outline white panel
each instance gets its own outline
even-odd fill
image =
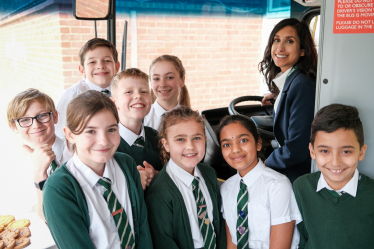
[[[321,27],[318,69],[317,81],[316,112],[322,107],[334,103],[338,103],[352,105],[358,108],[364,126],[365,138],[365,142],[368,146],[365,158],[359,165],[358,170],[374,179],[374,127],[374,103],[371,103],[374,93],[374,83],[373,79],[374,67],[374,34],[333,34],[334,10],[335,1],[331,0],[323,0],[321,6]],[[328,80],[327,84],[322,83],[324,79]]]

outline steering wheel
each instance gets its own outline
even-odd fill
[[[250,101],[257,101],[261,102],[263,98],[263,96],[244,96],[236,98],[234,100],[233,99],[229,105],[228,110],[230,115],[241,114],[235,109],[235,105],[241,102]],[[271,115],[266,109],[265,107],[264,110],[267,115]],[[271,103],[274,104],[274,100],[270,100]]]
[[[266,116],[250,116],[250,117],[254,122],[260,134],[266,135],[271,137],[274,138],[273,129],[273,119],[271,113],[268,112],[264,106],[263,111],[268,115]],[[263,98],[263,96],[244,96],[236,98],[232,101],[231,102],[228,108],[229,113],[230,115],[241,114],[235,109],[235,105],[241,102],[250,101],[261,101]],[[273,103],[275,102],[271,100],[272,104]]]

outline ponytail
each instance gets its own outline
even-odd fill
[[[181,106],[185,106],[191,108],[189,93],[186,85],[184,85],[180,90],[178,101]]]

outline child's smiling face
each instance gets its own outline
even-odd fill
[[[139,78],[131,77],[126,78],[122,79],[118,83],[118,87],[115,93],[112,98],[114,101],[119,112],[119,115],[122,123],[123,119],[127,120],[131,120],[140,121],[149,113],[151,106],[151,102],[149,86],[147,81],[143,79]]]
[[[367,146],[363,145],[360,149],[360,146],[356,136],[353,130],[341,128],[333,132],[329,133],[322,131],[318,131],[315,136],[314,145],[309,144],[310,153],[312,158],[316,160],[317,167],[319,168],[329,186],[336,190],[341,190],[349,181],[353,176],[358,164],[358,162],[364,159],[365,153]]]
[[[79,65],[79,70],[84,77],[89,81],[94,84],[102,88],[108,87],[119,69],[120,63],[114,61],[113,56],[109,48],[104,46],[100,46],[86,52],[85,56],[84,65]]]
[[[99,175],[103,172],[105,163],[113,156],[118,147],[120,142],[120,138],[117,121],[112,112],[108,110],[102,110],[93,116],[87,124],[82,133],[77,135],[71,133],[68,129],[65,131],[66,137],[70,142],[76,145],[76,152],[80,160]]]
[[[32,125],[28,127],[22,127],[15,121],[15,127],[11,127],[15,132],[20,134],[21,138],[32,147],[39,146],[45,144],[53,145],[55,138],[55,129],[54,124],[56,124],[58,120],[57,119],[57,111],[53,114],[51,114],[49,122],[41,123],[34,119]],[[49,113],[51,110],[47,108],[46,104],[38,101],[33,101],[29,106],[26,111],[23,117],[34,117],[40,114],[45,113]]]
[[[180,78],[180,74],[172,63],[167,61],[160,61],[155,63],[150,72],[152,89],[159,102],[159,101],[163,102],[172,103],[177,103],[178,99],[179,92],[181,87],[183,87],[185,83],[185,79]]]
[[[256,143],[254,136],[241,124],[239,122],[235,122],[229,124],[222,128],[220,135],[220,140],[222,152],[224,158],[229,165],[239,171],[239,174],[243,177],[257,165],[258,161],[257,152],[261,150],[261,139]]]
[[[193,175],[195,166],[202,160],[205,154],[205,143],[206,139],[204,127],[203,125],[193,120],[186,121],[181,121],[178,123],[167,128],[166,134],[168,139],[163,138],[162,141],[164,147],[166,151],[170,153],[170,158],[180,167],[186,171]]]

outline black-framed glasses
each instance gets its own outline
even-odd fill
[[[14,119],[14,121],[17,121],[20,126],[20,127],[25,128],[30,126],[33,124],[33,120],[35,119],[40,123],[45,123],[50,121],[51,119],[51,114],[53,113],[52,111],[47,113],[42,113],[34,117],[25,117],[18,119]]]

